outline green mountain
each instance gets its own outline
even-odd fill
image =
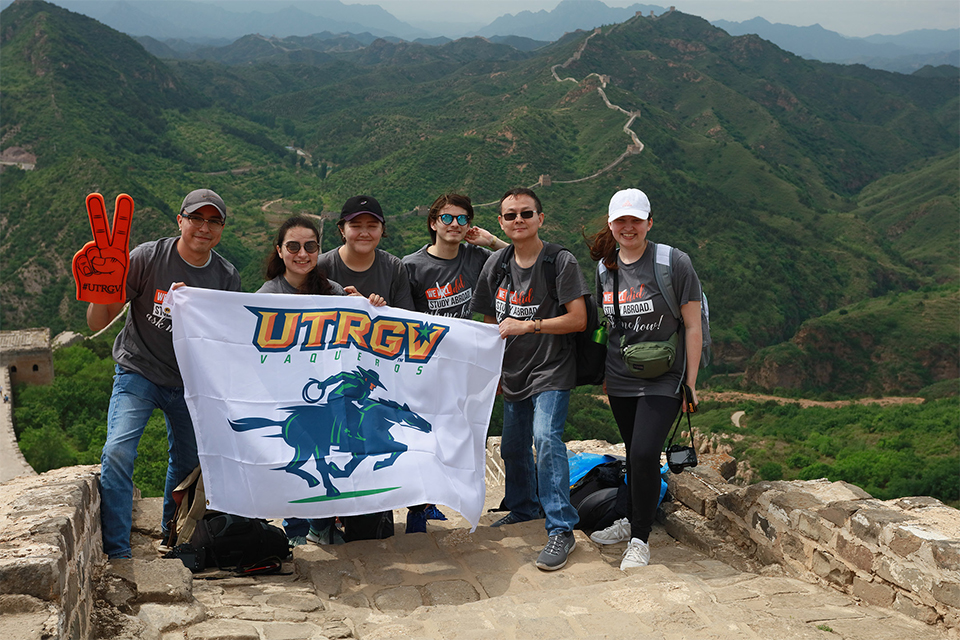
[[[803,390],[848,395],[893,395],[906,393],[915,394],[939,381],[957,379],[960,375],[960,332],[957,325],[957,311],[960,306],[960,294],[954,285],[864,300],[805,322],[790,341],[760,350],[748,363],[744,377],[748,384],[767,389]]]
[[[424,220],[410,213],[447,190],[463,191],[481,204],[494,202],[509,187],[536,185],[547,214],[544,237],[571,247],[592,283],[592,267],[581,235],[601,228],[611,193],[626,186],[644,188],[653,202],[653,237],[689,252],[710,298],[717,371],[736,370],[759,349],[791,339],[805,322],[879,296],[901,294],[938,283],[957,284],[957,202],[958,78],[912,76],[806,61],[753,36],[731,37],[698,18],[674,11],[658,19],[639,17],[589,33],[574,33],[531,53],[472,37],[436,46],[378,40],[354,51],[314,51],[307,39],[276,41],[249,37],[234,49],[238,65],[206,60],[156,60],[135,41],[84,17],[36,0],[18,0],[2,13],[0,97],[2,148],[21,147],[38,156],[36,171],[5,170],[0,179],[0,290],[3,328],[49,325],[55,330],[83,327],[83,306],[74,300],[69,258],[90,237],[82,202],[88,192],[130,193],[136,201],[134,242],[176,233],[173,217],[184,192],[205,185],[223,195],[231,212],[220,251],[240,268],[246,290],[257,289],[272,230],[287,212],[336,211],[346,198],[362,191],[377,196],[389,214],[384,249],[403,256],[428,241]],[[495,207],[478,207],[478,225],[497,231]],[[631,113],[641,152],[624,129]],[[937,224],[950,230],[931,243]],[[338,244],[328,232],[324,250]]]

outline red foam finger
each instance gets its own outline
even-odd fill
[[[86,199],[86,207],[88,214],[88,218],[96,245],[103,248],[110,248],[110,231],[107,220],[104,200],[101,194],[97,193],[90,193]]]
[[[116,197],[112,229],[111,241],[110,246],[127,253],[129,249],[129,234],[132,223],[132,216],[134,208],[134,202],[132,197],[126,194],[121,194]]]
[[[85,244],[83,248],[73,256],[72,268],[77,287],[76,294],[78,300],[98,304],[109,304],[124,301],[126,296],[125,285],[129,259],[129,236],[134,206],[133,198],[126,194],[120,194],[116,200],[113,219],[112,232],[107,220],[104,199],[100,193],[90,193],[86,199],[86,207],[94,240]]]

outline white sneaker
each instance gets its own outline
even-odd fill
[[[631,529],[630,524],[627,518],[623,518],[616,521],[605,529],[595,532],[590,535],[590,539],[596,543],[604,545],[615,544],[624,541],[629,540],[631,536]]]
[[[636,538],[632,538],[624,552],[620,567],[621,572],[627,569],[646,566],[649,564],[650,556],[650,550],[648,544]]]

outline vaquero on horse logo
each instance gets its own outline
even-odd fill
[[[301,397],[309,404],[281,408],[290,414],[284,421],[261,418],[244,418],[229,421],[233,430],[239,432],[270,427],[281,427],[280,434],[270,434],[264,437],[280,437],[295,451],[292,460],[284,466],[273,469],[299,476],[312,488],[322,482],[326,492],[325,498],[348,497],[382,491],[378,490],[342,494],[334,485],[332,479],[348,477],[369,456],[388,455],[373,465],[374,471],[390,466],[408,449],[407,445],[393,438],[389,431],[394,424],[429,433],[432,425],[405,404],[382,398],[370,399],[371,392],[378,387],[386,390],[376,371],[359,368],[355,371],[336,373],[322,382],[311,378],[303,388]],[[351,453],[351,459],[342,469],[325,458],[334,451]],[[302,468],[312,458],[321,480]],[[312,387],[316,387],[316,398],[311,395]]]
[[[252,343],[262,352],[284,352],[293,348],[302,329],[305,334],[299,349],[305,351],[354,347],[361,350],[392,361],[402,357],[409,362],[425,363],[429,361],[450,328],[446,325],[420,322],[408,319],[379,316],[373,319],[365,312],[349,309],[290,310],[247,306],[248,310],[258,317]]]

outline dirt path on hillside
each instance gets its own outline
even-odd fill
[[[769,395],[740,392],[721,392],[699,391],[697,393],[699,400],[704,401],[729,402],[754,401],[764,402],[773,401],[779,404],[797,404],[803,407],[815,407],[836,408],[856,404],[862,405],[875,404],[886,406],[909,404],[920,404],[924,402],[924,398],[914,397],[898,397],[862,398],[854,400],[820,401],[798,398],[786,398]]]
[[[917,397],[898,397],[862,398],[854,400],[820,401],[798,398],[786,398],[769,395],[740,392],[716,392],[697,390],[698,401],[730,402],[753,401],[765,402],[773,401],[779,404],[797,404],[804,408],[811,407],[837,408],[855,404],[863,405],[876,404],[883,406],[890,406],[908,404],[923,404],[924,398]],[[593,396],[602,402],[609,404],[606,394]]]

